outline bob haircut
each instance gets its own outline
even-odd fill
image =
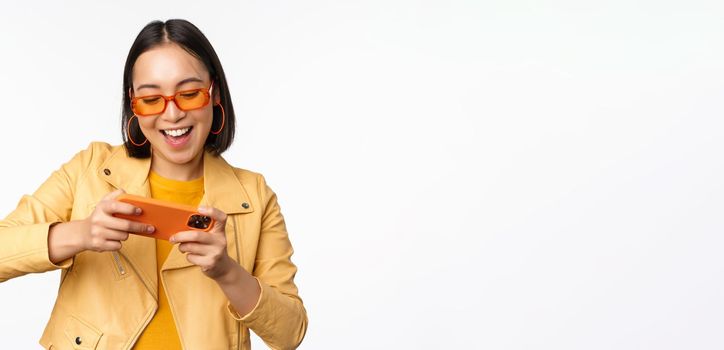
[[[135,142],[140,144],[145,138],[137,122],[131,124],[129,129],[128,121],[134,116],[131,106],[130,88],[132,90],[132,71],[138,57],[143,53],[158,46],[169,43],[175,43],[202,62],[210,74],[210,78],[219,94],[221,104],[225,113],[224,129],[217,135],[211,133],[207,136],[204,148],[215,156],[219,155],[229,148],[234,139],[235,127],[235,115],[225,75],[218,56],[208,40],[196,26],[186,20],[178,19],[172,19],[165,22],[159,21],[154,21],[146,25],[139,33],[130,49],[126,60],[123,77],[122,126],[122,138],[129,157],[142,158],[147,158],[151,156],[151,146],[148,141],[142,146],[135,146],[128,138],[128,131]],[[222,124],[222,113],[221,108],[213,107],[213,118],[211,130],[217,130]],[[212,95],[212,106],[215,99]]]

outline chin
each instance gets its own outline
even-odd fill
[[[196,157],[199,152],[197,152],[193,149],[186,149],[188,150],[181,151],[171,152],[171,154],[164,154],[168,160],[176,164],[185,164],[191,162]]]
[[[185,164],[195,159],[198,154],[203,152],[203,145],[195,146],[188,146],[181,150],[173,149],[168,145],[164,143],[164,140],[160,140],[161,146],[159,147],[154,147],[156,152],[160,153],[161,156],[170,162],[177,164]]]

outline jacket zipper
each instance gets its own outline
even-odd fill
[[[123,266],[121,262],[119,254],[117,251],[113,251],[112,254],[114,261],[119,272],[122,276],[126,274],[125,268]]]

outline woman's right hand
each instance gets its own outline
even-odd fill
[[[57,264],[83,251],[88,250],[99,252],[108,251],[116,251],[121,249],[122,242],[128,239],[129,232],[146,234],[154,231],[153,226],[113,216],[114,213],[122,213],[132,215],[136,213],[140,214],[140,209],[130,204],[118,201],[115,199],[125,191],[119,189],[109,193],[101,199],[93,211],[86,219],[54,224],[50,228],[48,235],[48,251],[49,259],[52,263]]]
[[[113,216],[113,214],[140,215],[141,209],[131,204],[118,201],[115,199],[126,191],[120,190],[116,190],[104,196],[96,206],[92,213],[84,220],[87,228],[83,246],[84,250],[90,250],[98,252],[121,250],[121,242],[127,240],[129,232],[147,234],[153,232],[153,226]]]
[[[83,250],[90,250],[98,252],[109,251],[116,251],[121,249],[121,242],[127,240],[130,233],[135,233],[148,234],[154,232],[154,226],[113,216],[112,214],[141,215],[141,209],[131,204],[115,200],[117,197],[126,192],[121,189],[109,193],[101,199],[91,214],[83,221],[87,228],[84,232],[83,246]]]

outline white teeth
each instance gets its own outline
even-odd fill
[[[173,130],[163,130],[165,134],[176,137],[183,135],[189,131],[190,129],[190,127],[186,127],[186,128],[177,129]]]

